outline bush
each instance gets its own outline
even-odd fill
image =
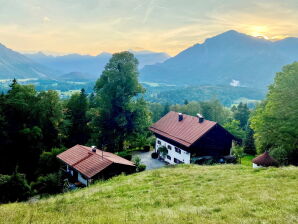
[[[164,157],[168,154],[168,149],[164,146],[162,146],[158,148],[159,153]]]
[[[136,172],[140,172],[145,170],[146,169],[146,165],[141,163],[141,161],[140,156],[139,158],[138,156],[134,158],[134,163],[136,167]]]
[[[148,141],[151,147],[152,146],[154,149],[156,142],[156,138],[153,136],[152,136],[148,138]]]
[[[150,146],[148,145],[144,146],[143,148],[145,152],[149,152],[150,150]]]
[[[270,150],[270,155],[279,162],[280,165],[290,165],[288,164],[298,165],[298,149],[294,150],[288,150],[282,147],[277,147]]]
[[[236,157],[239,162],[240,163],[241,163],[241,159],[244,155],[243,147],[242,147],[238,145],[234,145],[232,148],[232,154]]]
[[[151,154],[151,156],[153,159],[157,159],[158,157],[158,153],[154,152]]]
[[[287,165],[289,164],[288,157],[288,153],[285,149],[281,147],[276,147],[278,148],[275,148],[271,150],[270,151],[270,155],[279,162],[280,165]]]
[[[146,165],[144,164],[140,164],[137,168],[137,172],[141,172],[145,170],[146,169]]]
[[[11,176],[7,175],[1,175],[0,173],[0,193],[1,191],[0,198],[0,203],[4,203],[18,201],[23,201],[28,199],[31,195],[31,189],[26,180],[24,174],[15,173]]]
[[[32,183],[32,188],[39,194],[45,195],[50,194],[54,194],[62,192],[63,188],[62,180],[61,176],[61,172],[57,172],[59,173],[52,173],[45,176],[40,176],[35,183]]]
[[[66,149],[54,148],[49,152],[43,152],[40,156],[38,169],[36,173],[39,177],[40,176],[55,172],[58,172],[60,168],[60,161],[55,157]]]
[[[128,160],[131,160],[132,159],[132,155],[131,152],[125,151],[121,151],[123,152],[118,152],[117,155],[124,158]]]

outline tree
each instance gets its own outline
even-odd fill
[[[44,195],[52,194],[61,193],[63,189],[63,185],[62,176],[61,172],[57,172],[55,173],[51,173],[47,174],[44,176],[39,176],[36,181],[32,183],[32,187],[36,192],[36,193]]]
[[[43,137],[42,142],[43,146],[46,150],[50,150],[55,147],[59,147],[63,139],[62,133],[64,116],[62,112],[63,108],[57,92],[52,90],[48,90],[50,91],[45,91],[41,92],[37,95],[36,106],[36,117],[39,122],[39,125],[42,131]]]
[[[31,194],[31,189],[26,180],[24,175],[16,172],[14,172],[11,176],[7,175],[4,175],[0,174],[0,193],[1,191],[0,198],[0,202],[4,203],[18,201],[22,201],[28,199]]]
[[[239,140],[241,141],[245,136],[245,134],[244,130],[242,130],[240,126],[240,122],[237,120],[233,120],[229,122],[228,122],[223,125],[223,127],[227,130]]]
[[[32,85],[20,85],[15,81],[10,85],[11,89],[5,95],[1,95],[0,100],[1,107],[0,112],[0,133],[1,131],[0,151],[1,155],[0,160],[0,173],[7,174],[12,174],[18,165],[19,172],[26,174],[26,178],[30,180],[35,178],[34,174],[38,166],[39,158],[42,151],[46,151],[56,146],[60,146],[62,137],[61,126],[63,122],[63,118],[62,108],[58,93],[55,91],[47,91],[38,93]]]
[[[247,108],[247,104],[245,104],[241,102],[240,102],[237,107],[235,111],[235,108],[232,108],[232,110],[234,113],[234,119],[238,120],[240,123],[240,127],[244,130],[247,125],[249,117],[250,112],[248,106]]]
[[[164,109],[162,115],[162,116],[166,115],[169,111],[170,113],[170,107],[169,103],[167,103],[164,105]]]
[[[80,93],[76,93],[71,96],[67,104],[67,115],[71,122],[69,134],[67,144],[68,146],[72,146],[76,144],[86,144],[90,136],[88,124],[87,114],[88,108],[88,103],[87,94],[86,94],[84,89],[82,89]]]
[[[256,148],[255,146],[253,134],[254,134],[253,130],[248,123],[245,134],[245,137],[243,143],[244,153],[252,155],[255,155],[256,153]]]
[[[115,53],[106,66],[101,76],[97,81],[95,87],[95,91],[98,98],[100,106],[99,111],[99,117],[95,120],[96,124],[93,125],[98,127],[98,139],[97,144],[102,145],[106,145],[107,150],[113,152],[122,151],[124,148],[124,143],[131,135],[135,135],[137,130],[144,130],[144,121],[147,122],[147,118],[142,115],[149,113],[144,101],[140,98],[140,94],[144,92],[144,90],[138,81],[138,72],[137,68],[138,62],[132,53],[128,52]]]
[[[277,73],[274,82],[270,87],[266,99],[262,104],[258,106],[255,112],[251,118],[251,125],[255,133],[254,135],[257,149],[259,153],[268,150],[272,150],[276,148],[281,149],[286,153],[289,163],[294,164],[298,164],[298,110],[298,62],[283,67],[282,71]]]

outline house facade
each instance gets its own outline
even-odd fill
[[[232,141],[236,138],[217,123],[204,119],[200,114],[196,117],[171,111],[154,124],[149,128],[154,134],[156,138],[155,150],[167,163],[174,164],[184,163],[189,164],[196,160],[206,156],[218,159],[231,154]],[[166,153],[160,153],[161,147],[166,147]]]
[[[89,147],[81,145],[76,145],[71,148],[57,155],[57,157],[64,165],[64,169],[69,175],[74,182],[79,182],[86,186],[87,186],[95,180],[100,179],[106,179],[122,173],[132,173],[135,169],[135,165],[130,161],[123,158],[112,153],[103,151],[94,147]]]
[[[170,164],[177,164],[184,163],[189,164],[191,155],[189,152],[178,147],[173,144],[169,143],[169,142],[157,137],[156,138],[155,151],[158,152],[159,148],[163,146],[166,147],[166,148],[168,151],[167,155],[163,156],[165,161],[169,163]]]

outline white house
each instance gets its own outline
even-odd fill
[[[167,162],[171,164],[175,164],[184,163],[188,164],[195,160],[206,156],[210,156],[219,159],[230,154],[232,143],[232,141],[236,138],[217,123],[205,119],[199,113],[197,117],[183,114],[171,111],[154,124],[149,128],[154,134],[156,137],[155,151]],[[165,155],[163,154],[159,148],[163,146],[167,148]]]

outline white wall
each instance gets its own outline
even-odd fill
[[[78,174],[78,181],[82,183],[87,186],[88,184],[87,180],[79,173]]]
[[[156,138],[155,150],[156,152],[158,148],[162,146],[165,146],[168,150],[168,154],[166,154],[172,158],[167,158],[167,156],[163,157],[165,161],[171,164],[177,164],[174,162],[174,158],[175,158],[186,164],[190,164],[190,153],[184,150],[180,149],[181,150],[181,154],[177,152],[176,153],[175,146],[169,143],[158,138]],[[168,149],[168,146],[171,146],[171,149]],[[158,144],[158,142],[159,140],[161,144]]]
[[[255,164],[254,162],[253,164],[253,168],[262,168],[263,166]]]

